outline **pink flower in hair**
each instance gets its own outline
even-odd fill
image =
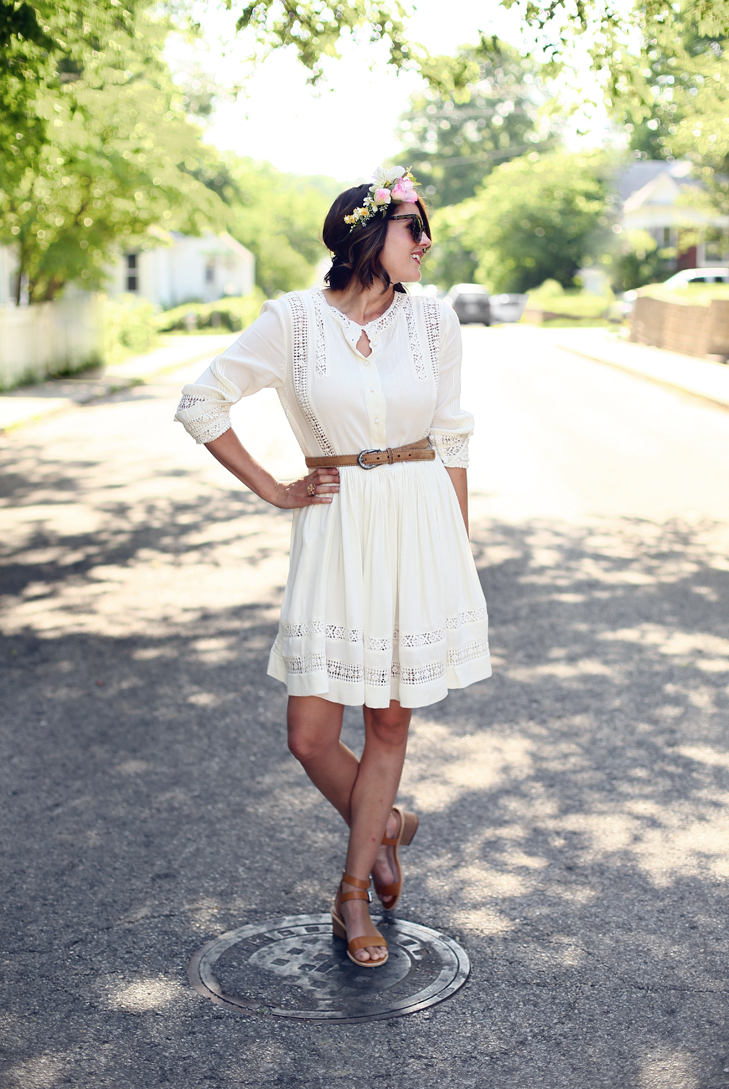
[[[389,204],[391,200],[391,194],[388,188],[383,187],[375,189],[373,196],[374,203],[379,206],[381,206]]]
[[[398,202],[417,202],[418,197],[412,182],[409,178],[401,178],[393,187],[391,192],[392,200]]]

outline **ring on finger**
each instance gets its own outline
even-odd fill
[[[312,497],[316,495],[316,484],[313,482],[309,482],[307,489],[307,494]]]

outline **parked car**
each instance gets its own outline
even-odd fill
[[[520,321],[528,299],[528,294],[511,294],[492,295],[490,299],[491,319],[493,323],[515,323]]]
[[[482,285],[465,283],[454,285],[445,296],[444,301],[453,308],[461,324],[474,323],[481,323],[487,326],[491,325],[491,309],[489,292]]]
[[[725,267],[705,267],[707,268],[690,269],[679,271],[664,282],[663,287],[670,290],[686,286],[691,283],[729,283],[729,268]]]
[[[729,283],[729,267],[707,267],[682,270],[669,277],[661,286],[668,291],[684,288],[690,284],[699,283]],[[623,298],[623,315],[627,317],[634,310],[635,302],[642,289],[633,289],[625,292]]]

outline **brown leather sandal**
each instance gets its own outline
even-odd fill
[[[331,911],[333,934],[337,937],[347,942],[347,955],[352,962],[359,967],[366,968],[375,968],[385,965],[389,956],[388,952],[383,958],[376,960],[362,961],[356,958],[353,954],[361,949],[374,946],[387,948],[387,943],[383,936],[376,930],[374,934],[362,936],[348,940],[347,936],[346,925],[340,913],[341,904],[353,900],[362,900],[370,903],[369,887],[371,882],[358,879],[344,872]],[[355,888],[351,891],[343,892],[343,886],[345,882]]]
[[[399,877],[398,881],[385,885],[374,882],[375,891],[385,910],[390,911],[394,909],[400,897],[402,891],[404,880],[399,860],[399,846],[409,845],[414,837],[419,824],[419,817],[414,813],[393,807],[394,812],[398,814],[400,821],[397,837],[388,837],[386,833],[381,844],[388,847],[394,847],[394,861]],[[385,904],[384,899],[391,900],[390,903]]]

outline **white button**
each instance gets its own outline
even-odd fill
[[[377,418],[376,417],[374,421],[377,425],[379,423],[379,419]]]
[[[371,387],[370,390],[370,392],[374,392],[375,391],[374,387]]]

